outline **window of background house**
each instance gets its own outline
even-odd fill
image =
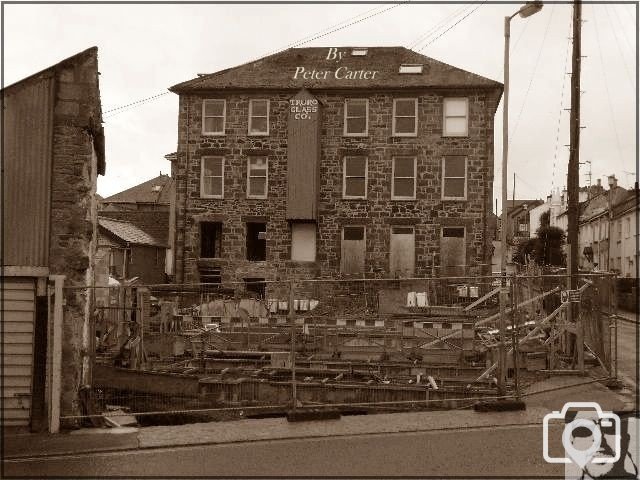
[[[619,220],[617,223],[617,228],[618,232],[617,239],[618,237],[618,242],[620,242],[622,238],[622,220]]]
[[[442,162],[442,199],[449,200],[462,200],[466,199],[466,157],[462,156],[445,156]]]
[[[200,222],[200,258],[221,258],[221,253],[222,227],[222,223],[218,222]]]
[[[291,260],[296,261],[306,261],[311,262],[316,260],[316,223],[292,223],[291,226],[292,244],[291,249]]]
[[[443,102],[443,136],[468,136],[468,98],[445,98]]]
[[[341,257],[341,262],[340,271],[344,274],[360,274],[364,273],[365,261],[365,226],[344,226],[342,232]]]
[[[397,200],[416,199],[416,157],[393,157],[392,176],[392,199]]]
[[[203,119],[202,124],[202,133],[209,135],[224,135],[225,131],[226,101],[217,99],[203,99],[202,116]]]
[[[223,198],[224,192],[224,157],[202,157],[201,166],[201,197],[206,198]]]
[[[368,159],[364,156],[345,156],[343,164],[343,198],[349,199],[366,198],[367,194],[367,173]]]
[[[393,121],[392,130],[394,136],[417,136],[417,109],[418,103],[416,98],[411,99],[394,99],[393,106]]]
[[[366,136],[368,133],[368,99],[346,99],[345,102],[344,125],[344,136]]]
[[[246,225],[246,244],[247,260],[252,261],[266,261],[266,223],[258,222],[248,222]]]
[[[247,198],[267,198],[268,186],[268,161],[266,157],[250,157],[247,162]]]
[[[630,218],[626,218],[625,221],[625,238],[630,238],[631,234],[631,220]]]
[[[269,135],[269,100],[264,100],[250,100],[249,107],[249,122],[248,131],[249,135]]]

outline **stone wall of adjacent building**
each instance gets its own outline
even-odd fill
[[[353,91],[347,97],[369,99],[369,135],[365,137],[343,137],[343,111],[346,93],[312,92],[322,104],[321,164],[316,263],[291,262],[291,231],[286,216],[287,188],[287,126],[290,100],[297,92],[277,92],[229,93],[206,96],[184,95],[180,96],[178,154],[172,170],[176,180],[176,282],[199,282],[200,221],[223,222],[222,254],[220,259],[203,261],[208,265],[222,268],[223,281],[241,280],[246,277],[258,277],[273,280],[316,277],[340,277],[341,228],[350,224],[366,226],[366,252],[365,273],[367,277],[387,277],[391,225],[414,225],[416,250],[415,276],[427,276],[440,265],[440,236],[442,226],[466,226],[466,254],[469,274],[490,273],[492,245],[487,232],[487,216],[491,213],[493,174],[493,120],[500,92],[492,90],[452,90],[447,91],[393,92]],[[467,201],[445,201],[441,200],[442,158],[446,155],[463,155],[468,158]],[[405,201],[391,200],[392,158],[395,154],[417,156],[417,179],[416,200]],[[360,154],[368,157],[368,194],[365,200],[346,200],[342,198],[343,156]],[[462,97],[469,98],[469,137],[442,137],[443,97]],[[208,155],[221,155],[225,157],[224,199],[200,199],[201,158]],[[392,137],[393,98],[418,97],[418,137]],[[268,159],[268,199],[246,199],[247,158],[252,155],[266,155]],[[226,136],[202,136],[202,98],[226,98]],[[246,261],[245,230],[247,221],[265,221],[267,225],[267,262]],[[249,99],[270,99],[270,136],[247,136]]]
[[[94,49],[74,63],[62,65],[56,72],[56,93],[54,112],[50,245],[49,249],[50,273],[54,275],[66,275],[62,357],[62,386],[61,409],[63,415],[80,413],[78,392],[82,384],[88,381],[86,369],[89,361],[83,346],[87,339],[87,323],[90,310],[90,296],[86,289],[72,289],[92,284],[92,258],[95,247],[97,212],[95,202],[95,193],[98,171],[95,139],[101,120],[97,62],[97,50]]]

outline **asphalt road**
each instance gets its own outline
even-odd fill
[[[620,312],[620,314],[633,321],[618,321],[618,370],[622,375],[624,381],[632,380],[636,385],[638,381],[637,374],[637,367],[639,360],[639,353],[636,332],[635,314],[630,313]]]
[[[409,433],[368,435],[251,442],[142,450],[60,457],[27,459],[6,462],[4,474],[8,476],[20,475],[38,478],[49,476],[171,476],[288,476],[303,475],[326,476],[436,476],[486,476],[490,478],[526,476],[562,476],[564,465],[545,463],[542,452],[542,427],[536,425]],[[551,449],[560,448],[560,429],[551,428]]]

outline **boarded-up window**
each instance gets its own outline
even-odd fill
[[[344,156],[343,175],[343,197],[349,199],[362,198],[366,198],[367,190],[367,157],[361,156]]]
[[[248,159],[247,166],[247,198],[267,198],[268,184],[268,162],[266,157],[252,157]]]
[[[468,136],[468,98],[445,98],[443,102],[443,111],[444,115],[443,122],[443,136]]]
[[[200,256],[203,258],[219,258],[221,254],[222,224],[223,223],[215,222],[200,222]]]
[[[365,226],[344,226],[342,232],[341,265],[341,273],[348,274],[360,274],[364,272],[365,262]]]
[[[345,102],[344,127],[344,136],[366,136],[368,129],[368,99],[346,99]]]
[[[389,258],[390,264],[390,275],[395,278],[404,277],[411,277],[414,275],[415,263],[415,236],[413,227],[401,227],[397,226],[391,228],[390,247],[390,254]]]
[[[291,226],[292,244],[291,249],[291,260],[296,261],[315,261],[316,253],[316,227],[315,223],[292,223]]]
[[[408,99],[394,99],[393,108],[393,117],[392,128],[394,136],[417,136],[417,98],[410,98]]]
[[[394,157],[393,160],[392,177],[392,199],[398,200],[415,199],[416,183],[416,157]]]
[[[269,135],[269,100],[261,100],[250,100],[249,107],[249,124],[248,131],[249,135]]]
[[[224,157],[214,156],[216,157],[202,157],[201,168],[201,197],[208,198],[223,198],[224,194]]]
[[[256,222],[248,222],[246,228],[247,232],[246,239],[247,260],[252,261],[266,261],[266,223]]]
[[[203,118],[202,125],[202,133],[209,135],[224,135],[225,129],[226,101],[221,99],[203,99],[202,118]]]
[[[466,259],[465,238],[465,227],[443,227],[441,239],[441,264],[443,276],[463,276],[465,272]]]
[[[442,198],[447,199],[462,200],[466,199],[466,157],[462,156],[445,156],[442,162]]]

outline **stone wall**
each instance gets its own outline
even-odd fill
[[[98,156],[100,148],[96,144],[96,138],[101,132],[100,122],[101,118],[97,63],[97,49],[92,49],[76,57],[75,61],[61,64],[56,70],[56,81],[57,87],[54,110],[50,245],[49,254],[51,275],[66,275],[62,357],[62,384],[61,415],[79,414],[80,410],[78,399],[79,387],[87,380],[86,367],[88,360],[83,349],[86,345],[90,296],[85,289],[72,288],[90,285],[92,273],[92,254],[94,250],[97,213],[95,203],[95,191],[98,172]],[[85,366],[85,377],[83,380],[83,362]]]
[[[430,276],[434,255],[436,270],[440,263],[440,234],[442,226],[466,226],[467,274],[490,273],[491,243],[487,235],[487,215],[491,212],[493,175],[493,120],[500,92],[493,90],[453,90],[448,91],[394,92],[352,91],[348,97],[369,99],[369,136],[356,138],[343,136],[344,93],[312,92],[322,104],[321,151],[321,179],[318,212],[317,255],[315,263],[308,265],[291,262],[291,230],[285,216],[287,197],[287,127],[290,98],[298,92],[219,93],[207,96],[185,95],[180,96],[178,154],[172,171],[176,179],[176,282],[199,282],[198,265],[200,240],[199,221],[223,222],[222,258],[214,261],[222,270],[223,281],[233,281],[248,277],[287,280],[298,275],[302,277],[340,277],[341,227],[350,224],[366,225],[366,254],[365,271],[367,277],[386,277],[389,271],[390,225],[411,225],[415,227],[416,255],[415,276]],[[467,201],[441,201],[441,165],[443,155],[463,155],[468,157]],[[342,159],[345,154],[361,154],[369,157],[367,200],[346,200],[342,198]],[[416,200],[406,201],[391,200],[392,160],[393,155],[417,156],[417,177]],[[443,99],[445,97],[469,97],[469,137],[442,137]],[[201,158],[206,155],[221,155],[225,157],[224,199],[200,199]],[[392,114],[393,98],[418,97],[418,137],[392,137]],[[268,199],[246,199],[246,174],[248,154],[268,156]],[[202,98],[226,98],[226,136],[202,136]],[[246,222],[253,220],[267,222],[267,262],[250,262],[246,260],[245,234]],[[250,98],[270,98],[270,136],[247,136],[248,106]]]

